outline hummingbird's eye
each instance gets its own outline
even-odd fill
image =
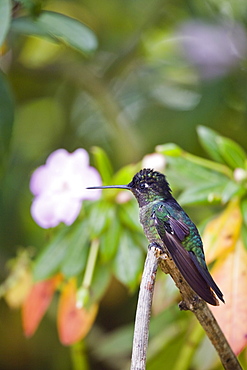
[[[140,186],[141,189],[145,189],[146,187],[146,183],[141,183]]]

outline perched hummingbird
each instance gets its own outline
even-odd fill
[[[151,169],[143,169],[136,174],[128,185],[121,185],[93,187],[87,189],[100,189],[111,188],[126,189],[131,191],[138,201],[140,213],[140,220],[146,236],[151,246],[155,245],[163,251],[163,245],[165,245],[176,265],[186,281],[197,294],[208,303],[215,306],[219,304],[216,295],[224,303],[223,295],[210,274],[206,265],[202,241],[196,226],[178,203],[172,196],[170,187],[164,175]]]

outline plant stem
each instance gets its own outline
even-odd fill
[[[97,239],[93,239],[91,245],[88,259],[85,273],[82,285],[83,287],[88,289],[90,287],[92,280],[94,270],[97,257],[99,248],[99,240]]]
[[[93,239],[91,245],[85,272],[82,284],[81,285],[77,292],[77,302],[76,304],[77,308],[81,308],[87,304],[89,297],[89,290],[92,280],[96,262],[99,248],[99,240],[97,239]]]
[[[88,362],[86,357],[85,354],[85,346],[83,341],[76,343],[70,347],[71,353],[72,362],[73,366],[73,370],[89,370]]]

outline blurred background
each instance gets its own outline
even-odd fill
[[[205,156],[198,142],[196,131],[198,124],[211,127],[223,135],[235,140],[247,150],[247,2],[240,0],[171,1],[167,0],[91,0],[39,1],[11,2],[13,21],[1,49],[0,64],[0,119],[9,123],[10,129],[3,127],[2,142],[7,138],[6,149],[2,143],[0,211],[0,278],[3,282],[7,275],[6,262],[15,257],[19,247],[30,247],[41,248],[45,240],[43,230],[35,224],[30,215],[32,196],[29,190],[30,175],[35,168],[44,163],[48,155],[58,148],[64,148],[71,152],[80,147],[84,148],[90,153],[92,147],[99,146],[106,151],[116,171],[126,164],[139,162],[147,153],[152,153],[157,145],[172,142],[194,154]],[[4,300],[0,300],[0,369],[72,369],[70,350],[59,343],[56,330],[56,309],[54,301],[32,339],[26,339],[22,333],[20,311],[10,310]],[[89,356],[89,363],[92,369],[120,369],[124,355],[120,352],[111,364],[103,353],[118,352],[125,342],[120,342],[113,336],[101,353],[94,353],[93,344],[97,337],[99,347],[104,344],[104,333],[110,333],[120,327],[133,324],[137,293],[131,293],[114,278],[102,300],[96,323],[83,345]],[[78,20],[91,29],[97,42],[90,52],[83,53],[68,43],[58,42],[35,34],[20,24],[13,22],[22,16],[36,17],[41,9],[58,12]],[[176,357],[176,346],[171,342],[165,353]],[[177,317],[177,308],[171,308],[165,320]],[[221,369],[205,362],[200,369]],[[181,327],[186,319],[186,313],[179,313]],[[196,210],[192,209],[189,214],[196,220]],[[160,369],[154,363],[149,369]]]

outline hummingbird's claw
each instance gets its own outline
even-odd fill
[[[149,244],[148,247],[149,250],[153,250],[154,254],[155,254],[156,258],[160,258],[164,260],[168,258],[168,256],[166,252],[165,254],[164,248],[159,244],[155,242],[153,242]]]

